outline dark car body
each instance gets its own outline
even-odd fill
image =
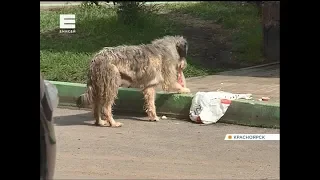
[[[40,73],[40,180],[44,180],[53,179],[54,171],[55,167],[56,153],[56,142],[54,129],[53,122],[53,109],[52,105],[46,86],[42,77]]]

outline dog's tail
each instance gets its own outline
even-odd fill
[[[80,108],[84,108],[90,106],[93,102],[93,94],[92,81],[89,75],[90,75],[91,71],[89,69],[88,76],[87,84],[87,88],[85,92],[86,93],[81,94],[78,98],[76,102],[77,107]]]

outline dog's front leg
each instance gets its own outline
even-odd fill
[[[144,97],[145,101],[145,110],[148,116],[149,121],[159,121],[159,118],[156,113],[155,98],[155,88],[153,85],[152,87],[148,87],[143,90]]]

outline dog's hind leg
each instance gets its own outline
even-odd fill
[[[156,113],[155,98],[155,87],[153,86],[152,86],[145,88],[143,91],[145,102],[145,109],[148,116],[149,121],[159,121],[159,118]]]
[[[114,99],[112,102],[111,100],[105,103],[107,104],[104,105],[104,109],[106,118],[106,120],[112,128],[113,127],[120,127],[124,124],[120,122],[116,122],[113,118],[112,111],[112,106],[114,102]]]
[[[103,119],[102,121],[101,114],[101,105],[99,101],[96,101],[94,105],[93,106],[93,110],[95,121],[95,125],[100,126],[107,126],[106,122]]]
[[[105,117],[106,117],[106,121],[108,122],[111,127],[121,127],[123,124],[119,122],[116,122],[113,118],[112,111],[112,107],[116,98],[117,98],[118,90],[121,85],[121,77],[119,71],[116,66],[112,64],[108,64],[106,68],[107,75],[105,78],[106,85],[105,90],[104,98],[105,100],[103,105]]]

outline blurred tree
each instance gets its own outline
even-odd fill
[[[280,59],[280,1],[266,1],[263,3],[262,10],[262,18],[263,32],[263,36],[264,40],[263,41],[264,45],[263,48],[264,56],[270,61],[279,61]]]
[[[116,7],[118,18],[119,20],[124,22],[125,24],[134,23],[135,23],[141,13],[144,13],[147,9],[145,5],[145,1],[103,1],[109,3],[109,2],[113,2],[113,3]],[[84,4],[87,5],[95,5],[99,6],[99,1],[85,1]]]

